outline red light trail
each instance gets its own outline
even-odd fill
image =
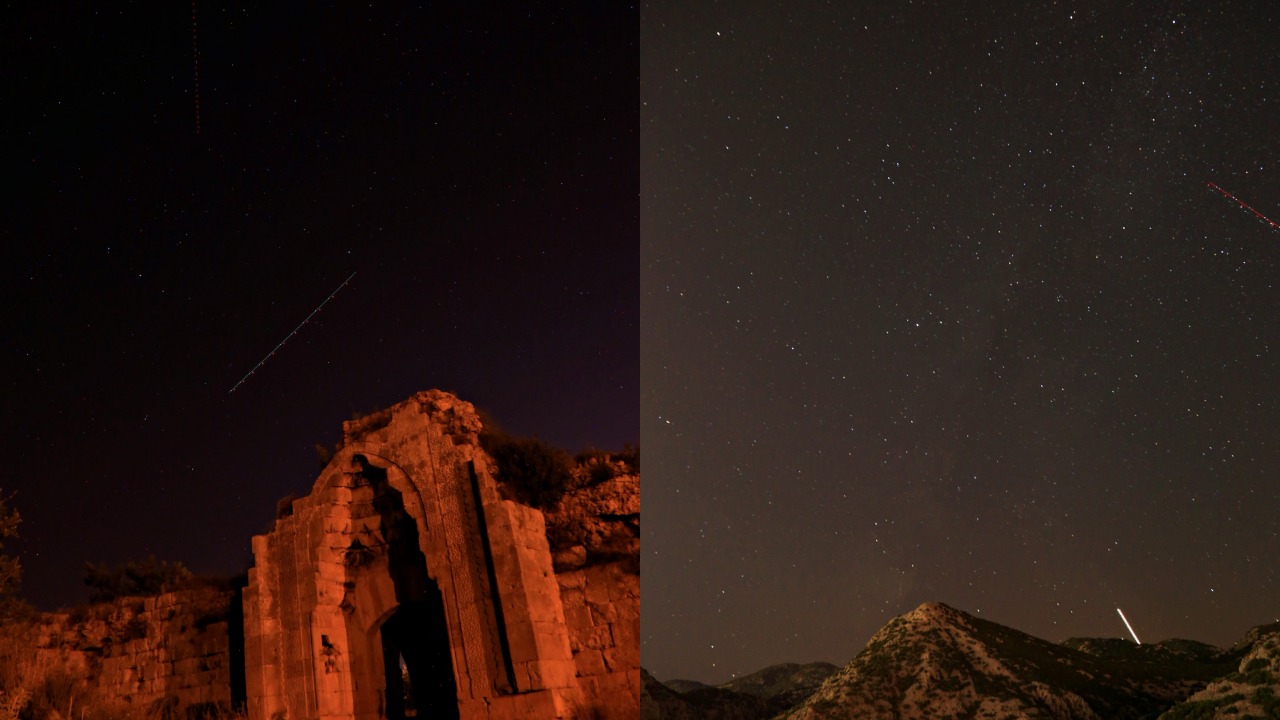
[[[1207,185],[1224,196],[1234,201],[1241,206],[1266,223],[1274,230],[1280,230],[1280,225],[1246,203],[1213,182],[1208,182]]]

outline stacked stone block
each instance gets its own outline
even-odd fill
[[[578,681],[588,706],[597,709],[602,717],[617,718],[634,717],[639,706],[640,688],[639,652],[640,598],[639,576],[627,571],[626,563],[616,562],[563,572],[557,575]]]
[[[69,612],[45,613],[27,625],[8,625],[2,629],[7,641],[29,642],[29,664],[35,667],[60,668],[103,696],[149,712],[162,707],[182,718],[191,707],[230,709],[231,705],[231,636],[227,621],[235,593],[213,588],[194,588],[147,598],[125,598]],[[22,665],[22,657],[5,659]]]

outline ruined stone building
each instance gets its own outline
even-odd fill
[[[638,569],[616,562],[584,562],[585,548],[577,545],[553,564],[542,512],[503,498],[488,458],[477,441],[480,424],[472,406],[441,390],[421,393],[380,413],[344,424],[344,442],[305,497],[294,501],[269,533],[253,538],[254,563],[241,597],[242,616],[220,624],[181,622],[200,658],[186,663],[162,636],[178,632],[173,613],[127,648],[80,647],[80,664],[96,667],[100,685],[122,695],[150,700],[173,697],[173,708],[244,703],[251,720],[434,718],[636,718],[640,694]],[[627,517],[638,527],[638,475],[617,479],[629,487],[604,515],[611,520]],[[181,604],[181,599],[152,600],[145,612]],[[44,639],[47,649],[68,648],[66,622],[61,641]],[[107,657],[94,666],[94,650]],[[612,492],[606,483],[592,492]]]

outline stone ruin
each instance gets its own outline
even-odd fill
[[[88,637],[116,632],[108,628],[90,632],[59,614],[45,615],[43,630],[27,630],[38,650],[89,668],[100,688],[132,702],[166,702],[175,715],[244,704],[250,720],[449,718],[633,718],[639,713],[639,576],[623,562],[584,563],[581,544],[553,563],[542,512],[503,498],[478,438],[480,423],[472,406],[443,391],[427,391],[369,417],[344,423],[344,441],[306,497],[291,502],[269,533],[252,538],[254,561],[240,599],[226,595],[231,622],[198,622],[177,612],[188,602],[180,593],[149,600],[141,612],[153,623],[118,647]],[[597,486],[624,498],[610,502],[605,518],[624,518],[633,525],[635,559],[638,555],[638,474]]]
[[[502,498],[477,439],[480,424],[471,406],[444,392],[426,392],[376,415],[344,426],[345,442],[306,497],[293,503],[291,514],[253,542],[255,564],[244,592],[247,702],[250,718],[394,718],[404,716],[404,697],[411,696],[419,716],[465,718],[572,717],[605,699],[586,695],[580,681],[541,512]],[[407,694],[401,680],[407,675],[412,685]]]

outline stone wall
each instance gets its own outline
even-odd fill
[[[150,712],[165,710],[177,717],[185,717],[188,708],[232,707],[233,635],[228,626],[236,593],[212,588],[195,588],[148,598],[127,598],[63,612],[44,613],[27,622],[5,625],[0,633],[4,657],[0,659],[6,673],[20,673],[26,677],[12,678],[34,692],[41,682],[59,672],[72,680],[79,696],[122,704]]]
[[[144,636],[113,643],[103,658],[99,686],[116,697],[131,698],[142,704],[151,704],[171,698],[179,710],[196,704],[231,706],[231,637],[227,621],[231,602],[237,599],[232,593],[210,590],[169,593],[143,600],[143,610],[129,623],[146,628]]]
[[[579,684],[582,688],[588,706],[597,709],[601,718],[635,718],[640,698],[639,615],[640,584],[638,575],[630,572],[626,562],[614,562],[565,572],[557,574]]]
[[[640,602],[639,551],[640,480],[638,474],[627,473],[624,465],[617,465],[618,475],[602,482],[584,484],[567,493],[557,508],[546,515],[549,532],[554,539],[557,577],[579,684],[587,705],[604,718],[633,718],[637,712],[641,688],[639,648]],[[583,468],[580,475],[591,476],[591,468]]]

